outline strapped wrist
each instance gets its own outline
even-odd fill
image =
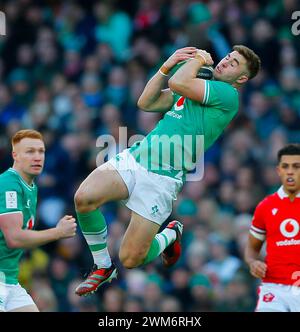
[[[163,64],[160,68],[159,71],[160,74],[164,76],[168,76],[170,70]]]

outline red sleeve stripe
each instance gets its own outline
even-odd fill
[[[252,225],[251,226],[251,230],[252,230],[257,233],[260,234],[264,234],[267,232],[265,230],[258,228]]]

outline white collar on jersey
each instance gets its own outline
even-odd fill
[[[281,186],[278,190],[277,192],[278,196],[282,199],[288,197],[288,194],[283,190],[283,186]],[[300,193],[299,193],[295,196],[298,198],[300,198]]]

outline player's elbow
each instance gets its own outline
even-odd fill
[[[8,248],[13,249],[15,249],[20,248],[20,244],[18,240],[16,238],[12,237],[8,236],[10,237],[7,237],[5,238],[6,242]]]
[[[140,110],[145,111],[149,111],[149,106],[144,99],[140,97],[137,102],[137,105]]]
[[[171,90],[174,91],[175,91],[176,88],[178,84],[176,79],[173,78],[175,77],[171,77],[168,81],[168,85]]]
[[[5,234],[5,240],[8,248],[13,249],[23,248],[23,235],[22,231],[20,232],[9,232]]]

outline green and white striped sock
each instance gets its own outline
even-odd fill
[[[86,213],[81,213],[77,212],[77,218],[83,234],[86,240],[93,257],[95,264],[100,268],[105,268],[110,267],[111,263],[111,259],[109,253],[107,249],[107,226],[103,214],[97,209]]]
[[[176,231],[172,229],[165,228],[163,231],[157,234],[156,235],[152,242],[149,250],[143,262],[143,264],[147,264],[152,261],[162,253],[169,245],[175,241],[176,237]]]

